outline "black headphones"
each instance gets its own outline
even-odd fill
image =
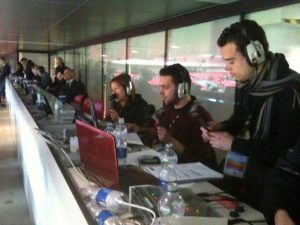
[[[190,90],[188,82],[186,82],[186,77],[188,76],[188,72],[182,65],[178,64],[173,64],[175,65],[178,72],[182,81],[183,82],[178,83],[177,86],[177,98],[182,98],[184,95],[189,94],[190,94]]]
[[[253,40],[253,36],[252,38],[247,31],[246,27],[241,23],[238,25],[234,25],[241,33],[241,34],[249,40],[249,44],[248,44],[242,49],[245,56],[249,65],[251,66],[255,66],[256,67],[261,64],[265,61],[265,52],[263,46],[260,41],[256,40]]]

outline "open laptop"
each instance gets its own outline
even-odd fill
[[[115,146],[115,141],[113,136],[91,125],[79,120],[76,120],[76,126],[78,139],[79,149],[82,165],[82,169],[85,174],[88,178],[102,186],[110,188],[120,190],[119,181],[118,164]]]

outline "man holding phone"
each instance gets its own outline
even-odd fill
[[[202,127],[202,137],[214,147],[228,152],[227,156],[233,153],[248,157],[248,163],[243,178],[239,180],[230,179],[226,180],[224,188],[256,208],[260,210],[260,201],[266,180],[268,179],[282,151],[295,145],[297,137],[300,133],[300,114],[299,103],[300,76],[295,71],[291,70],[283,54],[269,52],[269,45],[264,30],[255,21],[247,20],[235,23],[224,29],[218,40],[218,44],[222,57],[225,62],[225,68],[237,82],[234,111],[233,115],[227,120],[221,123],[215,122],[210,122],[207,128]],[[248,137],[242,135],[247,131]]]

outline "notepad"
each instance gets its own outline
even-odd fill
[[[203,164],[199,162],[195,162],[197,163],[176,164],[175,163],[174,167],[177,177],[177,182],[180,183],[188,183],[207,180],[217,179],[221,179],[224,178],[222,174],[211,169]],[[161,166],[159,164],[158,166],[154,166],[144,167],[144,170],[149,173],[158,178],[159,178],[159,174],[161,170]]]
[[[137,134],[138,133],[127,133],[126,139],[127,137],[127,142],[128,144],[139,145],[144,145],[140,138]]]

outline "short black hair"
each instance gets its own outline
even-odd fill
[[[262,27],[258,25],[256,21],[246,19],[239,22],[236,22],[225,28],[222,32],[217,41],[218,46],[221,47],[225,46],[228,43],[232,42],[237,46],[237,50],[241,52],[244,56],[246,56],[245,47],[246,46],[250,43],[250,40],[255,41],[259,41],[262,45],[264,49],[265,54],[267,54],[269,50],[269,44],[267,40],[265,32]]]
[[[41,73],[45,73],[46,72],[44,67],[42,66],[38,66],[37,68]]]
[[[55,74],[59,73],[59,72],[63,74],[65,69],[62,67],[56,67],[55,70],[54,74],[55,72]]]
[[[175,64],[171,65],[170,65],[163,68],[159,71],[160,76],[171,76],[174,83],[177,85],[180,83],[186,82],[188,84],[189,90],[191,87],[191,80],[189,72],[185,67],[178,63]]]

